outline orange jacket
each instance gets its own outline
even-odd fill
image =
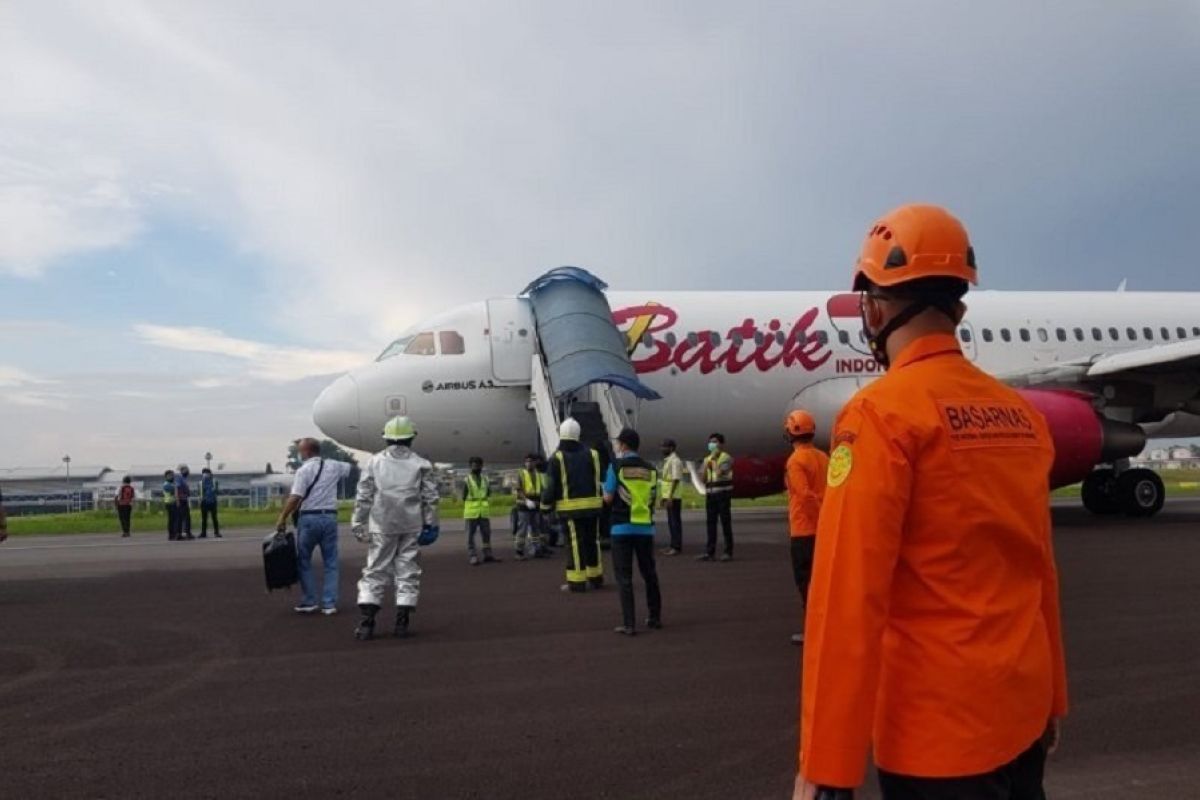
[[[952,777],[988,772],[1014,759],[1041,735],[1050,717],[1066,714],[1067,702],[1056,571],[1051,543],[1048,478],[1054,452],[1044,419],[1019,395],[967,362],[952,335],[929,335],[908,345],[883,377],[861,390],[842,411],[833,433],[827,491],[818,526],[813,579],[808,600],[802,690],[800,770],[813,783],[850,788],[861,784],[869,745],[883,770],[920,777]]]
[[[796,444],[786,464],[785,483],[788,493],[790,537],[795,538],[815,535],[820,508],[825,493],[828,457],[810,444]]]

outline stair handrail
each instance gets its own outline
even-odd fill
[[[560,423],[556,400],[542,361],[541,353],[535,353],[532,357],[531,382],[531,402],[535,415],[543,453],[550,454],[558,447],[558,431]]]

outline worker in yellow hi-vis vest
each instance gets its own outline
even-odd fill
[[[515,555],[517,560],[547,557],[546,547],[542,539],[542,516],[541,499],[545,485],[544,474],[537,469],[538,456],[531,453],[526,456],[523,469],[519,472],[516,488],[516,508],[515,525],[513,530]]]
[[[490,509],[490,485],[487,477],[483,473],[483,460],[479,457],[470,457],[469,462],[470,471],[464,481],[463,496],[464,510],[463,515],[467,525],[467,546],[470,565],[475,566],[481,563],[494,563],[498,561],[493,555],[491,544]],[[478,532],[481,542],[481,552],[476,547],[476,536]]]
[[[542,504],[553,509],[565,524],[567,537],[566,545],[567,555],[566,584],[562,587],[564,591],[583,592],[590,586],[597,589],[603,586],[603,571],[598,531],[601,508],[603,504],[599,455],[597,451],[580,443],[580,426],[576,420],[569,418],[560,425],[560,444],[550,461]]]

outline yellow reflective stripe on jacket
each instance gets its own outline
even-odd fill
[[[561,512],[592,510],[598,510],[602,508],[603,504],[601,493],[601,480],[599,474],[599,456],[596,450],[590,449],[596,486],[596,494],[593,496],[574,499],[570,499],[569,477],[566,469],[565,458],[561,450],[554,454],[559,467],[562,496],[556,503],[557,510]]]

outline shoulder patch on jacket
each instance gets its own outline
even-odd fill
[[[843,443],[837,446],[830,455],[827,477],[827,484],[831,487],[836,488],[843,484],[850,474],[853,466],[853,455],[851,445]]]

